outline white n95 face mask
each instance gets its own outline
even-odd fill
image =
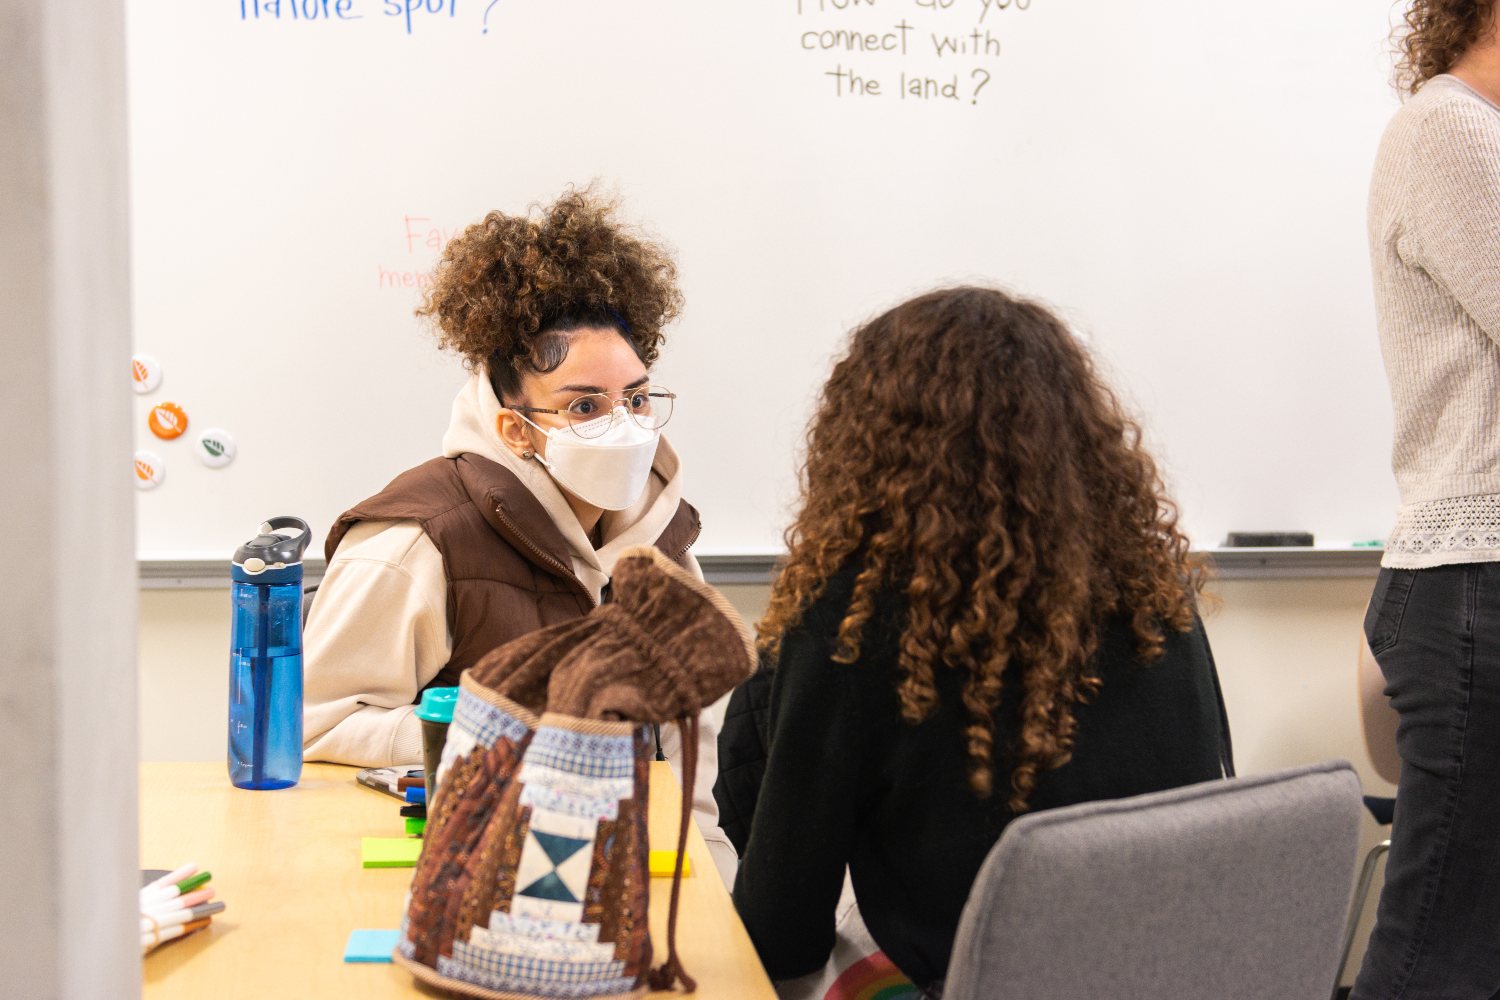
[[[635,503],[643,494],[650,475],[659,440],[659,430],[642,427],[621,405],[585,425],[593,429],[598,425],[609,424],[602,434],[585,438],[570,428],[544,428],[527,419],[531,425],[547,435],[546,456],[539,453],[535,456],[558,484],[587,503],[605,510],[623,510]]]

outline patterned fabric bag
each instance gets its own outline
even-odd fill
[[[755,661],[749,630],[723,597],[648,546],[622,554],[612,580],[614,600],[581,619],[533,632],[490,653],[463,675],[395,957],[419,979],[454,994],[488,999],[637,997],[647,989],[696,988],[677,958],[675,938],[681,866],[691,812],[699,711],[749,675]],[[672,886],[666,962],[651,970],[647,825],[648,779],[654,746],[650,725],[674,721],[682,730],[684,784],[676,869]]]

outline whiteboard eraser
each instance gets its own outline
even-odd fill
[[[1311,532],[1297,531],[1262,532],[1237,532],[1233,531],[1228,534],[1222,546],[1227,548],[1248,547],[1310,547],[1314,545],[1314,536]]]

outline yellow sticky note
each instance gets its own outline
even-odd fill
[[[417,838],[407,838],[363,837],[361,841],[361,858],[363,868],[374,868],[414,867],[420,854],[423,841]]]
[[[648,868],[650,877],[672,877],[677,855],[676,851],[666,850],[650,850],[648,860]],[[691,876],[691,859],[684,857],[683,862],[683,877]]]

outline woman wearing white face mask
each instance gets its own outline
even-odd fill
[[[492,213],[448,244],[421,314],[435,320],[441,345],[462,355],[472,374],[454,402],[442,456],[408,471],[337,519],[326,544],[329,565],[306,626],[306,758],[373,766],[421,761],[421,734],[413,708],[424,688],[455,685],[462,670],[505,641],[586,613],[608,597],[608,581],[617,555],[634,544],[654,544],[695,574],[699,569],[689,550],[700,530],[697,512],[682,499],[678,457],[660,433],[675,407],[675,394],[649,380],[666,325],[681,306],[671,254],[614,222],[610,207],[575,191],[533,217]],[[716,774],[716,728],[706,716],[701,723],[695,816],[723,871],[731,874],[735,856],[719,829],[711,790]],[[671,726],[661,733],[663,751],[676,768],[678,732]]]
[[[565,409],[509,404],[507,408],[517,413],[534,430],[544,435],[547,442],[540,454],[525,441],[521,457],[537,459],[568,494],[587,505],[610,511],[627,509],[644,490],[655,460],[663,412],[669,412],[674,395],[661,387],[642,385],[632,387],[617,398],[605,392],[591,392],[573,399]],[[542,427],[523,415],[533,413],[567,417],[567,426]],[[506,429],[504,422],[500,426],[502,436]]]

